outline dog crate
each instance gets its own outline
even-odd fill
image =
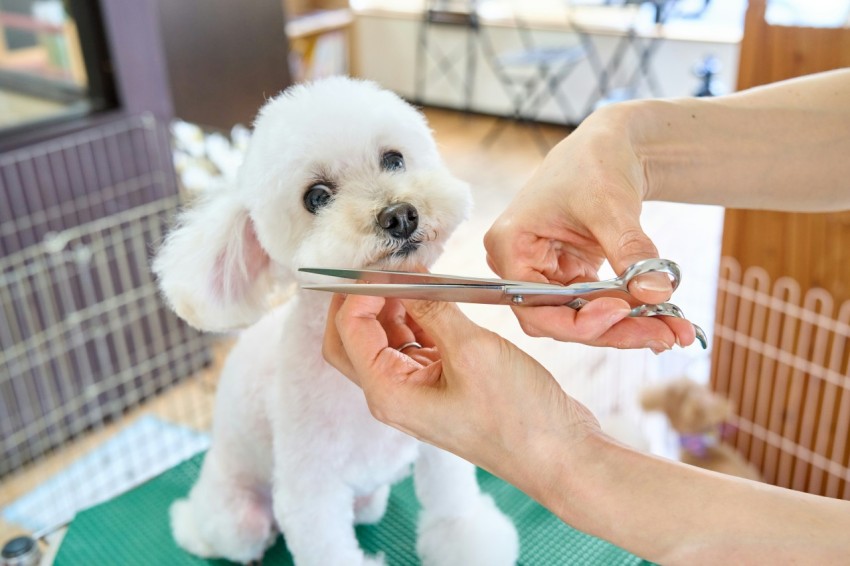
[[[211,340],[186,326],[161,303],[149,266],[151,257],[177,207],[179,196],[172,164],[168,130],[148,115],[118,121],[0,157],[0,544],[19,533],[42,535],[71,519],[78,510],[107,499],[159,473],[206,447],[213,387],[206,369],[211,363]]]
[[[731,440],[734,446],[760,469],[766,481],[780,486],[836,498],[850,499],[850,328],[850,300],[838,306],[825,289],[813,288],[804,293],[794,279],[785,276],[772,281],[764,269],[751,267],[743,271],[736,260],[723,257],[720,274],[712,380],[713,387],[737,404],[736,432]]]

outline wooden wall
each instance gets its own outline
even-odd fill
[[[726,214],[723,243],[723,254],[735,257],[744,268],[754,265],[764,268],[773,279],[786,275],[794,276],[805,288],[822,287],[830,291],[836,300],[850,299],[850,212],[833,214],[793,214],[729,209]],[[748,8],[739,64],[738,90],[813,73],[850,66],[850,28],[817,28],[772,26],[765,23],[765,0],[752,0]]]
[[[793,370],[795,384],[780,391],[779,384],[790,367],[813,367],[812,358],[818,356],[817,347],[808,343],[799,330],[793,330],[782,344],[766,344],[762,328],[750,318],[749,312],[758,301],[742,300],[731,311],[728,294],[722,288],[718,296],[717,333],[714,339],[712,367],[712,386],[738,404],[747,430],[738,430],[733,443],[760,468],[769,481],[789,487],[818,491],[799,479],[790,484],[789,474],[779,473],[751,447],[770,437],[775,449],[784,451],[783,460],[792,462],[790,469],[806,470],[817,450],[807,432],[812,427],[804,421],[818,418],[825,421],[816,425],[829,433],[818,442],[829,447],[840,475],[846,474],[848,463],[847,430],[850,426],[850,418],[845,411],[830,411],[830,407],[850,401],[850,379],[846,360],[837,360],[834,389],[821,389],[819,378],[810,371]],[[797,281],[802,294],[821,287],[831,296],[836,309],[830,316],[836,317],[838,306],[850,299],[850,212],[827,214],[807,214],[736,210],[728,209],[725,216],[722,255],[736,259],[741,271],[756,268],[768,297],[770,283],[789,276]],[[850,28],[773,27],[765,22],[765,0],[750,0],[741,47],[738,82],[738,90],[790,78],[850,65]],[[850,337],[839,324],[834,345],[828,347],[834,356],[848,356]],[[759,380],[758,393],[752,384],[753,380]],[[850,489],[842,495],[850,498]]]

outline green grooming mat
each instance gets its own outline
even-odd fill
[[[231,564],[224,560],[206,560],[190,555],[175,545],[170,532],[168,509],[173,501],[186,495],[198,476],[203,456],[199,454],[142,485],[112,500],[79,513],[71,523],[56,556],[55,566],[120,565],[124,566],[149,565],[190,566]],[[543,566],[574,564],[639,565],[648,563],[611,544],[573,529],[515,488],[480,469],[478,479],[483,490],[491,494],[500,508],[512,518],[520,534],[521,554],[518,564]],[[356,532],[362,547],[370,554],[384,553],[388,566],[412,566],[420,564],[415,552],[415,528],[419,505],[415,496],[411,477],[393,487],[385,517],[377,525],[356,527]],[[263,566],[291,565],[292,561],[283,539],[279,538],[276,544],[268,550],[262,562]]]

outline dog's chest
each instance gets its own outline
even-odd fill
[[[370,437],[361,436],[349,443],[346,457],[341,463],[340,474],[348,484],[354,487],[356,492],[363,494],[370,493],[382,485],[393,483],[409,475],[411,465],[416,459],[419,453],[419,442],[412,438],[395,430],[380,430]]]
[[[259,340],[271,340],[256,352],[264,358],[271,377],[268,382],[273,389],[265,399],[265,410],[272,428],[272,435],[282,444],[292,463],[301,462],[305,465],[321,467],[324,473],[329,471],[357,489],[368,490],[398,478],[406,473],[418,454],[419,443],[411,437],[377,421],[370,413],[362,391],[323,359],[321,348],[324,321],[314,316],[315,312],[326,312],[327,306],[297,299],[277,313],[266,331],[257,333]]]
[[[321,454],[328,464],[353,485],[374,484],[379,485],[398,478],[416,458],[419,444],[415,439],[374,419],[369,410],[362,391],[322,360],[316,372],[310,379],[314,386],[304,393],[298,412],[302,420],[289,430],[300,430],[302,437],[295,441],[309,452]]]

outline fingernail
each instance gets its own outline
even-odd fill
[[[640,290],[648,292],[669,292],[671,288],[670,279],[654,277],[645,277],[635,281],[633,284]]]
[[[672,348],[663,342],[655,340],[647,342],[646,347],[650,349],[654,354],[658,355],[662,353],[671,349]]]

